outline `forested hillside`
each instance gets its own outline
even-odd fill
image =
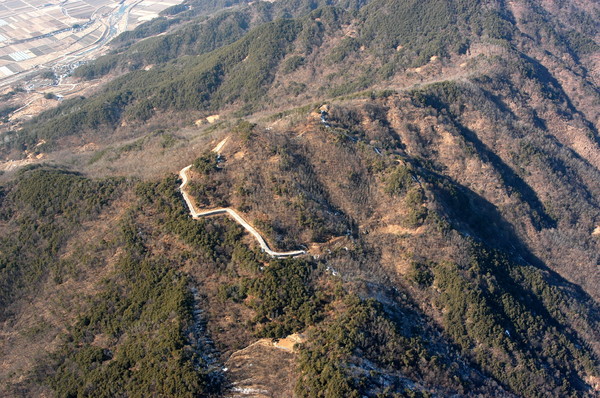
[[[498,396],[507,397],[593,397],[600,394],[600,89],[600,6],[592,2],[426,0],[211,2],[193,0],[165,11],[161,17],[113,40],[111,53],[76,70],[80,82],[106,81],[90,96],[67,100],[29,120],[16,121],[2,136],[1,155],[10,167],[0,176],[0,396],[115,397],[155,396],[396,397]],[[198,210],[232,208],[276,250],[304,250],[307,254],[290,258],[269,257],[239,223],[225,214],[191,218],[176,173],[191,164],[186,190]]]

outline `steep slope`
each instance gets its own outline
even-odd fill
[[[222,166],[196,178],[195,188],[197,200],[209,209],[217,200],[241,210],[277,242],[305,242],[311,254],[316,255],[345,280],[385,286],[390,279],[413,295],[428,316],[440,322],[446,331],[467,352],[472,352],[480,366],[513,391],[528,396],[576,389],[576,385],[594,380],[594,358],[597,354],[598,304],[581,289],[546,269],[548,265],[558,269],[561,262],[549,257],[544,264],[532,253],[527,236],[539,243],[535,231],[551,228],[560,233],[575,227],[562,222],[559,227],[539,208],[530,188],[515,175],[508,175],[499,160],[468,141],[469,136],[457,130],[452,116],[434,117],[435,108],[424,106],[418,100],[402,95],[375,101],[356,100],[351,103],[331,104],[326,127],[315,114],[313,121],[275,132],[254,129],[244,144],[230,137],[223,153]],[[556,354],[542,342],[561,340],[554,332],[582,340],[564,345],[561,350],[571,364],[581,361],[581,370],[562,368],[563,376],[553,381],[547,370]],[[494,201],[511,200],[499,191],[496,181],[510,178],[502,188],[510,190],[512,204],[498,208],[482,194],[496,193]],[[435,152],[439,144],[444,155],[431,160],[421,157]],[[467,174],[461,160],[475,164]],[[419,100],[429,91],[411,93]],[[461,179],[451,174],[453,169],[462,171]],[[419,148],[418,142],[429,141],[427,148]],[[586,285],[594,295],[594,281]],[[512,359],[498,354],[505,349]],[[598,244],[586,235],[587,244]],[[573,384],[561,386],[563,378]],[[578,270],[589,279],[594,275]],[[369,359],[377,362],[379,353]]]
[[[3,395],[27,396],[54,393],[60,396],[257,396],[342,397],[455,396],[592,397],[600,394],[600,234],[600,159],[598,65],[600,23],[597,4],[580,1],[436,1],[307,2],[287,1],[242,5],[195,20],[182,15],[182,27],[164,27],[166,34],[137,42],[149,32],[137,31],[115,44],[115,53],[79,70],[82,77],[114,76],[113,80],[91,97],[70,101],[4,135],[3,154],[13,158],[43,156],[62,167],[6,172],[0,192],[3,237],[1,250]],[[198,210],[231,207],[277,250],[306,250],[304,257],[275,259],[264,254],[254,239],[227,216],[192,218],[178,189],[177,172],[192,162],[187,189]],[[290,352],[277,348],[276,341],[299,332],[301,342]],[[50,310],[32,317],[47,301]],[[201,3],[198,7],[212,13],[214,5]],[[40,353],[29,353],[27,346],[35,343]],[[84,174],[64,171],[64,163]],[[223,141],[218,155],[210,150]]]

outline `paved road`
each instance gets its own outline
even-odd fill
[[[250,233],[251,233],[258,242],[262,250],[269,255],[275,258],[279,258],[292,257],[306,254],[306,252],[302,250],[283,252],[278,252],[271,250],[265,240],[257,230],[252,226],[240,215],[234,210],[230,208],[220,208],[202,211],[197,211],[191,199],[185,189],[189,180],[188,173],[192,165],[189,165],[181,170],[179,174],[182,181],[179,189],[187,205],[191,215],[194,219],[198,219],[202,217],[210,216],[214,215],[227,214],[240,224]]]

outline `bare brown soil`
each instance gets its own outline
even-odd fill
[[[292,342],[290,338],[282,340],[281,346],[276,345],[269,339],[262,339],[241,350],[233,353],[226,363],[227,375],[231,383],[230,392],[224,395],[231,398],[238,397],[274,398],[278,397],[285,398],[294,396],[293,392],[296,381],[294,354],[288,348]]]

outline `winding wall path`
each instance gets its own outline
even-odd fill
[[[292,257],[306,254],[305,250],[301,250],[286,252],[278,252],[271,250],[265,240],[256,229],[252,226],[240,215],[234,210],[230,208],[220,208],[202,211],[197,211],[189,195],[185,189],[189,180],[188,173],[192,165],[189,165],[181,170],[179,174],[182,181],[179,189],[187,205],[193,219],[198,219],[202,217],[210,216],[214,215],[227,214],[244,227],[258,242],[262,250],[269,255],[275,258],[279,258]]]

